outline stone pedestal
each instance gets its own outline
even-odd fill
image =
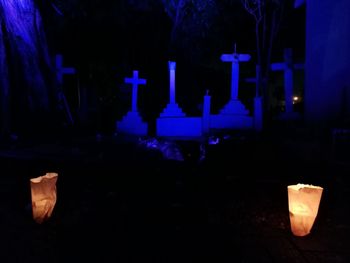
[[[253,118],[249,116],[249,112],[242,103],[238,100],[230,100],[220,112],[218,115],[211,115],[210,120],[210,128],[217,129],[253,129]]]
[[[160,115],[160,117],[185,117],[185,113],[183,113],[181,108],[175,103],[169,103],[167,106]]]
[[[248,115],[249,113],[249,112],[242,103],[238,100],[230,100],[220,112],[220,114],[225,115]]]
[[[172,137],[197,137],[202,135],[202,117],[161,117],[157,119],[157,136]]]
[[[118,132],[125,133],[133,135],[146,136],[148,133],[148,124],[142,121],[142,120],[138,112],[129,111],[122,119],[121,121],[117,121],[116,126],[117,133]]]

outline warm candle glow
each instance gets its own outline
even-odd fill
[[[323,189],[322,187],[304,184],[297,184],[288,186],[288,199],[291,229],[294,235],[299,236],[304,236],[309,234],[311,229],[313,225],[318,212],[320,200],[322,195]]]
[[[39,224],[50,218],[54,208],[56,201],[57,195],[56,191],[57,173],[47,173],[46,175],[35,178],[30,179],[31,189],[32,207],[33,219]]]

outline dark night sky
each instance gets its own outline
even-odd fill
[[[150,56],[155,57],[168,56],[171,22],[162,8],[158,6],[151,9],[141,10],[125,6],[123,11],[119,11],[117,6],[111,4],[101,5],[96,8],[91,7],[92,10],[79,10],[60,16],[51,8],[46,9],[43,14],[46,24],[46,29],[52,51],[60,51],[72,55],[75,59],[92,61],[102,59],[113,63],[117,60],[122,60],[128,54],[128,64],[142,64],[144,57]],[[203,41],[197,41],[197,51],[202,50],[212,53],[219,53],[226,49],[230,49],[235,41],[242,51],[254,53],[255,49],[254,20],[239,3],[222,9],[216,18],[210,31]],[[275,43],[277,52],[282,47],[291,46],[299,55],[303,55],[304,43],[305,8],[294,9],[286,8],[282,22],[280,26],[280,31]],[[203,61],[211,54],[205,53],[199,60]],[[179,56],[187,50],[181,50]]]

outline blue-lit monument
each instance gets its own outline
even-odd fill
[[[170,101],[166,107],[157,119],[156,126],[157,132],[157,136],[172,137],[183,136],[187,137],[200,136],[202,135],[202,118],[198,117],[186,117],[182,110],[178,105],[175,100],[175,78],[176,62],[170,60],[168,63],[169,68],[170,86]]]
[[[148,131],[148,124],[143,121],[137,109],[137,103],[138,85],[146,85],[146,79],[139,78],[138,71],[134,70],[132,78],[125,78],[125,83],[132,84],[132,107],[130,111],[123,117],[121,121],[117,121],[116,126],[116,131],[122,133],[143,136],[147,135]]]
[[[216,129],[249,129],[253,128],[253,117],[249,116],[249,112],[238,98],[239,78],[239,62],[246,62],[250,60],[250,55],[246,54],[238,54],[236,51],[232,54],[223,54],[220,59],[224,62],[228,62],[232,64],[231,79],[231,96],[229,101],[221,111],[216,115],[211,115],[211,128]]]

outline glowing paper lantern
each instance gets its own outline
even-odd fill
[[[314,222],[317,215],[322,194],[324,188],[317,186],[302,184],[288,186],[288,195],[289,211],[291,227],[292,233],[296,236],[304,236],[309,234]]]
[[[46,220],[51,217],[56,201],[57,196],[56,185],[58,174],[56,173],[46,173],[46,175],[35,178],[30,179],[31,189],[32,208],[33,218],[36,222],[40,224]]]

